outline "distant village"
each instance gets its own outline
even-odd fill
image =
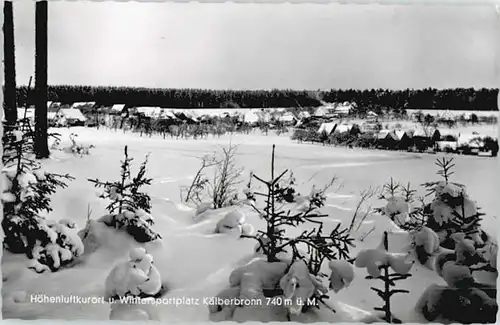
[[[478,132],[465,132],[457,126],[471,124],[497,124],[498,112],[481,112],[442,110],[408,110],[404,116],[392,113],[380,114],[370,111],[359,114],[356,102],[324,103],[320,107],[308,109],[272,108],[263,109],[259,108],[189,109],[150,107],[128,107],[123,104],[117,104],[107,107],[99,106],[94,102],[83,102],[70,105],[53,102],[48,102],[48,122],[51,127],[85,126],[92,127],[106,126],[123,128],[128,126],[137,131],[149,133],[154,132],[165,133],[171,131],[170,126],[189,125],[191,130],[196,129],[196,125],[224,125],[226,130],[237,131],[242,128],[259,128],[267,132],[274,129],[283,134],[293,129],[292,139],[302,142],[318,142],[324,144],[383,149],[390,150],[455,152],[469,154],[480,154],[485,151],[496,157],[498,150],[498,141],[495,136],[482,134]],[[34,107],[18,109],[18,118],[34,119]]]

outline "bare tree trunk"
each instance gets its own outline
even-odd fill
[[[37,158],[41,159],[49,157],[48,139],[47,98],[47,84],[48,46],[48,1],[38,1],[36,4],[36,23],[35,27],[36,31],[35,64],[35,92],[36,96],[35,113],[35,149]]]
[[[3,105],[7,127],[8,128],[14,127],[17,121],[16,85],[15,56],[14,26],[13,15],[13,5],[11,1],[4,1],[4,23],[3,25],[4,41],[4,100]]]

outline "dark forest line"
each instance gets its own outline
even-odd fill
[[[114,104],[125,104],[129,106],[154,106],[168,108],[228,108],[317,107],[322,105],[322,101],[327,102],[356,102],[358,110],[389,111],[401,111],[405,109],[439,109],[462,110],[493,111],[498,110],[498,88],[494,89],[484,88],[479,89],[469,88],[441,89],[415,89],[395,90],[377,89],[363,90],[349,89],[345,90],[337,89],[326,91],[268,90],[248,90],[172,89],[119,87],[58,85],[48,87],[48,100],[65,104],[71,104],[75,102],[95,102],[101,106],[108,106]],[[35,99],[26,86],[17,87],[17,100],[18,106],[34,105]]]

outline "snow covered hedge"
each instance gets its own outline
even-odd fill
[[[5,234],[4,247],[12,253],[25,254],[32,260],[30,266],[39,273],[47,270],[56,271],[62,266],[68,264],[83,253],[83,245],[80,239],[67,222],[59,223],[45,219],[41,214],[44,210],[47,214],[52,211],[50,204],[50,195],[54,194],[58,188],[67,187],[63,180],[71,180],[72,176],[54,174],[43,171],[39,162],[35,160],[33,146],[33,132],[29,129],[9,131],[3,136],[4,151],[2,159],[4,166],[1,173],[1,181],[3,185],[1,198],[3,207],[4,217],[2,221],[2,227]]]

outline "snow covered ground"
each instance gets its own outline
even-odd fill
[[[300,184],[299,189],[305,192],[314,184],[319,187],[327,183],[332,176],[339,176],[343,186],[328,193],[327,205],[322,210],[331,216],[324,224],[330,230],[340,221],[347,228],[361,191],[369,187],[381,186],[391,177],[404,183],[411,182],[416,189],[421,182],[436,180],[435,155],[345,149],[295,143],[285,136],[238,135],[204,140],[165,140],[158,137],[142,138],[137,134],[81,128],[57,129],[67,143],[70,131],[78,134],[77,143],[96,145],[89,156],[78,157],[64,152],[54,152],[52,158],[43,164],[49,171],[69,173],[76,178],[66,190],[61,190],[53,196],[53,211],[48,218],[73,220],[79,229],[84,228],[90,206],[92,220],[105,214],[106,202],[96,197],[99,193],[87,179],[113,180],[117,178],[124,145],[128,145],[130,157],[135,158],[133,170],[137,169],[147,153],[151,153],[148,166],[148,176],[155,180],[148,190],[152,198],[155,229],[163,237],[162,242],[144,245],[151,255],[168,292],[163,298],[172,298],[169,302],[150,307],[161,321],[205,321],[209,320],[208,307],[201,298],[214,296],[227,286],[229,275],[236,267],[245,264],[251,257],[256,242],[250,239],[242,239],[226,234],[212,234],[218,220],[232,208],[216,211],[195,222],[193,209],[180,203],[180,186],[189,185],[199,166],[199,157],[229,143],[239,145],[237,161],[244,169],[242,186],[247,182],[250,171],[264,178],[270,178],[271,144],[276,144],[276,169],[280,171],[286,168],[292,170]],[[101,249],[87,256],[76,266],[53,273],[38,274],[22,266],[27,263],[26,257],[4,252],[2,261],[3,281],[2,294],[2,318],[30,319],[109,320],[110,305],[100,300],[83,303],[34,303],[29,301],[40,294],[51,296],[104,297],[106,278],[115,265],[128,259],[129,251],[139,245],[129,235],[104,227],[100,227]],[[471,198],[476,199],[486,215],[482,227],[492,235],[496,235],[498,203],[498,159],[456,155],[454,181],[466,183]],[[359,321],[381,303],[370,286],[379,285],[377,280],[365,280],[366,270],[355,268],[355,278],[350,287],[335,294],[329,291],[330,303],[338,313],[323,309],[312,318],[304,321]],[[435,272],[416,263],[412,269],[412,277],[403,281],[402,287],[412,293],[399,295],[392,301],[394,313],[404,322],[425,322],[412,310],[427,285],[445,283]],[[360,239],[375,226],[374,230],[363,241],[357,240],[356,247],[351,253],[352,258],[360,249],[373,248],[380,243],[383,231],[390,230],[389,243],[392,251],[404,251],[408,241],[408,235],[397,230],[386,217],[375,215],[368,217],[353,237]],[[249,207],[239,208],[246,216],[247,222],[258,228],[263,226],[263,222]]]

